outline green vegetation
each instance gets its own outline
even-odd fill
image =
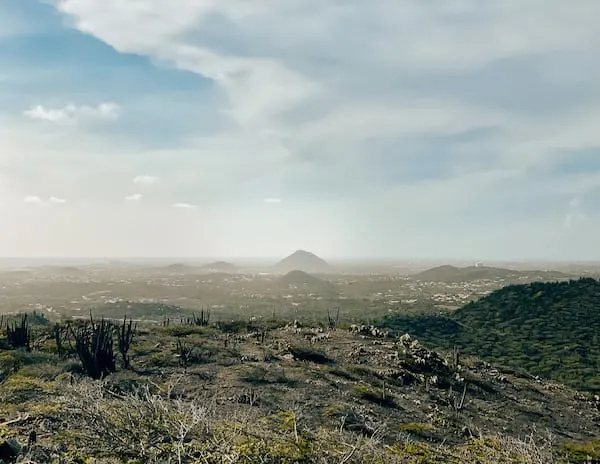
[[[498,289],[513,277],[445,283],[420,281],[397,275],[320,275],[292,272],[285,276],[226,274],[202,274],[197,267],[171,266],[156,269],[127,269],[120,275],[87,280],[91,273],[69,273],[68,281],[35,280],[29,275],[12,276],[4,291],[4,309],[37,308],[38,312],[0,317],[0,461],[66,463],[242,463],[246,464],[345,463],[576,463],[599,458],[597,428],[600,399],[535,377],[529,372],[598,392],[598,301],[600,282],[590,279],[559,283],[516,285]],[[535,273],[514,276],[515,280],[526,283]],[[81,314],[82,307],[92,307],[93,319]]]
[[[126,318],[119,323],[93,319],[31,326],[32,350],[12,348],[0,352],[0,460],[57,463],[157,463],[162,462],[271,464],[348,463],[513,463],[562,463],[595,451],[595,442],[584,439],[553,443],[535,434],[535,441],[516,438],[537,423],[566,435],[577,436],[580,430],[592,428],[598,412],[594,404],[570,390],[550,390],[541,397],[529,377],[508,376],[508,380],[494,378],[491,369],[459,367],[457,352],[448,362],[413,339],[384,339],[339,329],[328,331],[327,337],[313,338],[324,329],[282,323],[269,325],[239,324],[233,333],[230,325],[135,325]],[[122,363],[102,372],[96,352],[106,355],[112,364],[120,351]],[[73,351],[57,349],[56,342],[65,346],[76,345]],[[504,419],[488,412],[502,407]],[[90,358],[79,356],[82,342]],[[177,332],[176,327],[195,329],[184,333]],[[508,401],[506,396],[518,394],[519,398]]]
[[[536,282],[524,285],[513,285],[502,288],[479,300],[466,305],[451,315],[387,316],[380,325],[392,328],[399,333],[411,333],[431,346],[446,349],[458,346],[462,352],[479,357],[494,363],[524,370],[589,392],[600,392],[600,282],[589,277],[565,282]]]
[[[422,272],[412,277],[415,279],[428,282],[444,282],[449,283],[466,282],[470,282],[483,279],[488,280],[503,279],[510,280],[518,279],[541,280],[555,280],[568,278],[568,275],[557,271],[519,271],[501,268],[484,266],[470,266],[461,268],[449,265],[442,265]]]

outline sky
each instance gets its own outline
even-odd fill
[[[283,256],[302,248],[326,257],[424,259],[521,260],[600,260],[600,39],[598,0],[428,0],[224,0],[0,0],[0,256],[46,257]]]

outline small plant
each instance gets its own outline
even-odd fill
[[[210,321],[210,309],[206,309],[202,308],[200,313],[195,313],[191,315],[193,316],[181,320],[182,324],[195,326],[204,327],[208,326]],[[165,325],[166,326],[169,324]]]
[[[454,371],[458,371],[460,364],[460,349],[456,346],[454,346],[453,349],[451,366]]]
[[[268,372],[264,367],[255,367],[246,373],[242,378],[245,382],[253,384],[267,384],[270,382],[266,379]]]
[[[21,315],[20,321],[15,321],[11,324],[7,322],[6,330],[8,343],[13,348],[24,348],[28,351],[31,351],[31,332],[28,321],[28,314]]]
[[[182,366],[186,371],[192,359],[194,350],[193,347],[188,345],[183,338],[179,338],[176,345],[177,355],[179,362],[180,366]]]
[[[410,423],[405,423],[400,426],[400,430],[407,433],[418,435],[422,435],[426,434],[435,430],[435,428],[433,425],[425,423],[418,423],[412,422]]]
[[[463,388],[462,395],[458,396],[459,395],[454,394],[452,387],[450,387],[451,405],[454,411],[457,416],[463,409],[465,404],[465,400],[467,391],[467,385],[465,381]]]
[[[121,356],[124,369],[129,369],[130,365],[130,357],[128,353],[134,338],[137,326],[137,322],[134,326],[132,319],[130,319],[128,323],[125,315],[120,329],[118,333],[118,346]]]
[[[210,309],[206,309],[206,311],[203,307],[200,313],[201,314],[194,314],[193,319],[194,324],[200,326],[208,326],[210,321]]]
[[[337,377],[339,377],[349,381],[356,381],[357,377],[343,368],[333,368],[329,370],[329,373]]]
[[[340,309],[338,308],[335,316],[332,315],[329,309],[327,310],[328,320],[328,326],[330,330],[334,330],[338,328],[339,324],[340,314]]]
[[[52,329],[52,335],[54,339],[56,346],[56,352],[60,359],[64,358],[66,353],[64,345],[65,330],[60,323],[56,323]]]
[[[249,322],[244,320],[236,320],[228,322],[220,321],[216,325],[223,333],[234,334],[248,331]]]
[[[559,452],[571,461],[569,462],[597,462],[593,460],[597,460],[600,459],[600,440],[590,440],[592,441],[578,442],[570,442],[563,444]]]
[[[353,389],[355,394],[359,397],[367,401],[386,407],[396,407],[396,403],[393,398],[386,395],[385,383],[380,393],[376,391],[370,387],[365,385],[355,385]]]

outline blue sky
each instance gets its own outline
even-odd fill
[[[430,258],[488,260],[542,259],[557,260],[600,259],[600,86],[600,34],[594,20],[600,16],[600,5],[596,0],[444,1],[422,1],[212,0],[2,0],[0,10],[0,256],[281,256],[303,247],[327,257]]]

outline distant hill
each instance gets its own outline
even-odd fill
[[[179,263],[175,263],[170,265],[162,267],[160,269],[170,273],[177,274],[181,274],[192,273],[197,272],[198,268],[187,264]]]
[[[422,281],[455,283],[486,279],[491,280],[497,279],[514,280],[522,279],[539,280],[550,280],[565,279],[569,277],[568,275],[557,271],[520,271],[502,268],[482,266],[470,266],[461,268],[449,265],[443,265],[424,271],[413,276],[413,279]]]
[[[85,272],[79,268],[72,266],[56,266],[46,265],[39,268],[40,273],[50,274],[63,275],[77,276],[85,274]]]
[[[437,316],[424,316],[413,318],[402,316],[388,317],[384,324],[401,332],[409,332],[438,347],[450,348],[456,344],[465,353],[479,356],[491,362],[525,369],[534,374],[543,376],[583,390],[600,392],[600,282],[589,277],[565,282],[536,282],[523,285],[511,285],[498,290],[479,300],[468,304],[447,317]]]
[[[200,267],[201,270],[213,273],[235,273],[239,270],[234,264],[223,261],[216,261],[216,262],[205,264]]]
[[[324,280],[307,273],[303,271],[295,270],[290,272],[278,279],[278,283],[287,286],[291,285],[296,286],[314,286],[312,287],[321,286],[328,286],[331,284]]]
[[[285,274],[295,270],[301,271],[312,274],[323,274],[335,272],[335,269],[322,259],[314,254],[303,250],[299,250],[285,258],[273,266],[273,272],[281,274]]]

